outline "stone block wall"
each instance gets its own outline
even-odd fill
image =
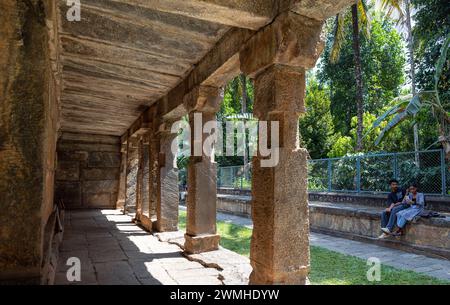
[[[251,218],[251,196],[245,196],[222,194],[217,194],[217,211],[247,217]]]
[[[56,197],[62,199],[67,209],[74,208],[115,208],[119,186],[120,168],[121,163],[120,142],[120,138],[112,136],[94,135],[71,133],[63,133],[58,142],[57,149],[58,160],[56,174]]]
[[[52,283],[57,252],[52,251],[52,246],[55,242],[55,211],[53,197],[53,185],[55,168],[57,131],[59,124],[58,92],[59,81],[57,74],[59,66],[55,61],[57,54],[54,43],[55,39],[54,25],[55,17],[53,2],[48,0],[39,1],[35,0],[26,1],[2,0],[0,12],[0,88],[0,173],[0,267],[0,284],[9,283],[47,284]]]

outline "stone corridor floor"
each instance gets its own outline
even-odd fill
[[[64,237],[60,249],[58,266],[55,281],[56,285],[74,284],[111,285],[143,284],[156,285],[184,284],[207,285],[234,284],[246,284],[251,270],[248,259],[233,252],[223,249],[203,255],[184,256],[180,247],[172,243],[159,241],[175,239],[180,242],[183,232],[173,232],[169,234],[152,235],[133,223],[131,217],[123,214],[116,210],[75,210],[66,212]],[[81,282],[70,282],[67,278],[67,270],[71,271],[71,265],[65,265],[70,257],[77,257],[81,263]]]

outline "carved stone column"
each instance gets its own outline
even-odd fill
[[[279,146],[278,161],[267,167],[262,162],[269,158],[262,155],[258,145],[258,155],[253,158],[252,185],[252,215],[254,227],[252,236],[250,257],[253,270],[250,277],[250,284],[306,284],[309,270],[309,222],[307,192],[307,151],[299,146],[298,117],[304,110],[305,69],[313,66],[322,49],[323,45],[320,39],[322,23],[293,13],[287,13],[279,16],[273,23],[262,30],[243,48],[240,55],[242,71],[254,78],[255,92],[254,114],[261,122],[265,120],[270,128],[272,122],[279,124]],[[273,149],[275,144],[271,139],[270,132],[276,132],[276,129],[268,128],[269,132],[267,136]],[[263,141],[260,134],[259,141]]]
[[[126,195],[126,188],[127,166],[127,140],[123,140],[121,146],[121,157],[120,174],[119,183],[118,196],[116,204],[116,209],[118,209],[123,210],[125,205]]]
[[[138,135],[137,140],[137,152],[136,157],[138,159],[134,162],[137,162],[137,170],[135,187],[135,191],[136,197],[135,196],[136,204],[136,219],[139,220],[142,213],[142,200],[143,178],[143,144],[142,137]]]
[[[201,86],[194,89],[192,92],[185,96],[185,105],[189,112],[189,121],[191,129],[191,155],[188,166],[187,221],[185,239],[185,251],[189,253],[197,253],[219,249],[218,248],[220,237],[216,232],[216,194],[217,164],[215,163],[213,154],[207,155],[203,149],[203,145],[206,139],[209,134],[203,132],[204,124],[210,121],[215,121],[215,115],[219,108],[219,92],[218,88]],[[201,119],[198,121],[194,120],[196,116]],[[196,128],[201,132],[196,132]],[[196,127],[194,123],[198,124]]]
[[[128,137],[127,156],[127,166],[126,183],[126,193],[125,202],[124,213],[136,212],[136,198],[137,194],[136,190],[138,167],[138,141],[136,137]]]
[[[175,163],[176,161],[176,156],[172,153],[171,146],[177,135],[177,134],[170,132],[171,122],[165,122],[160,127],[157,133],[157,136],[159,140],[159,147],[158,164],[159,166],[157,182],[157,198],[156,215],[157,213],[156,227],[157,231],[161,232],[178,230],[179,189],[178,182],[178,170]]]

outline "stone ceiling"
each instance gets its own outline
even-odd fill
[[[67,21],[66,14],[69,8],[64,0],[57,0],[59,8],[58,33],[59,55],[62,70],[61,105],[61,131],[121,136],[147,107],[163,97],[172,89],[182,82],[201,60],[220,40],[229,31],[239,29],[250,31],[257,30],[271,22],[276,15],[292,2],[298,2],[293,10],[297,13],[313,16],[327,8],[324,4],[321,8],[316,2],[325,2],[335,11],[336,2],[329,0],[314,1],[270,0],[81,0],[81,21]],[[351,0],[338,0],[340,4]]]
[[[60,56],[63,69],[61,101],[62,120],[61,131],[68,131],[101,134],[122,135],[145,108],[163,96],[180,82],[194,66],[230,28],[229,24],[233,25],[233,10],[227,9],[225,16],[218,16],[223,7],[210,5],[201,1],[98,0],[81,0],[81,21],[68,21],[66,17],[68,7],[65,0],[59,0],[59,33]],[[269,19],[253,17],[245,19],[245,27],[259,27]],[[213,14],[207,14],[212,9],[217,11]],[[216,15],[218,23],[207,19],[214,19]]]

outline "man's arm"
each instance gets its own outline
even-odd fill
[[[388,212],[392,211],[391,210],[395,205],[394,196],[392,195],[394,195],[392,192],[388,194],[387,202],[389,206],[386,210]]]

